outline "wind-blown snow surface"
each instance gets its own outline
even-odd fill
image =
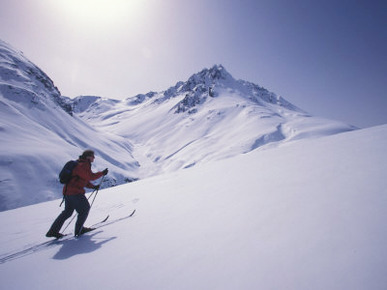
[[[45,240],[44,235],[51,223],[59,212],[58,200],[0,213],[0,237],[1,253],[0,276],[2,288],[7,289],[243,289],[338,289],[387,290],[387,182],[385,176],[387,169],[387,125],[309,140],[297,141],[267,150],[257,151],[216,162],[212,162],[191,168],[100,191],[87,222],[91,224],[110,214],[111,220],[127,215],[132,209],[137,208],[135,216],[102,228],[80,238],[61,242],[21,258],[6,261],[8,255]]]

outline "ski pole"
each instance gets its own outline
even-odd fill
[[[93,191],[88,198],[88,201],[95,192],[95,195],[89,210],[90,210],[93,204],[100,187],[102,184],[104,177],[105,176],[103,176],[100,183],[99,182],[98,189],[94,189]],[[76,215],[77,214],[73,215],[71,219],[64,229],[63,229],[62,233],[65,232],[65,231],[72,222],[76,216]]]
[[[63,229],[62,233],[65,232],[65,231],[72,222],[77,215],[76,213],[75,215],[73,215],[71,219],[64,229]],[[97,191],[95,190],[93,190],[93,191],[88,198],[88,200],[90,199],[92,195]]]
[[[104,176],[103,176],[100,183],[99,182],[98,188],[95,193],[95,195],[92,202],[90,206],[90,210],[95,200],[99,190],[100,186],[101,186],[104,179]],[[89,199],[91,196],[90,194],[90,196]]]

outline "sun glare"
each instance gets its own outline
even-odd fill
[[[63,0],[57,0],[52,2],[61,12],[72,20],[87,26],[95,27],[112,26],[126,22],[132,22],[140,15],[144,7],[144,0]]]

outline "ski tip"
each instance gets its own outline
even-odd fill
[[[136,209],[134,209],[132,213],[131,212],[130,217],[133,216],[136,211]]]

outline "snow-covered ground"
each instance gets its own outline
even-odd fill
[[[54,199],[61,197],[61,185],[58,180],[58,174],[65,163],[76,158],[86,149],[94,149],[96,154],[95,168],[109,168],[109,175],[104,181],[104,186],[111,186],[191,167],[249,152],[279,145],[293,140],[313,138],[353,130],[353,126],[339,122],[311,116],[275,94],[255,84],[235,79],[219,64],[193,75],[185,82],[180,82],[166,90],[158,93],[151,92],[119,101],[92,96],[83,96],[72,100],[62,96],[49,77],[21,53],[0,40],[0,211]]]
[[[256,151],[219,161],[215,161],[171,173],[100,191],[90,214],[86,225],[93,224],[109,214],[111,222],[125,216],[133,210],[137,210],[134,216],[103,227],[78,239],[73,238],[44,247],[35,252],[19,256],[27,248],[47,240],[44,235],[51,223],[60,211],[58,207],[60,200],[43,203],[0,213],[0,276],[2,289],[196,289],[293,289],[297,290],[324,289],[346,289],[387,290],[387,182],[385,177],[387,170],[387,125],[319,138],[290,142],[269,150]],[[66,231],[72,232],[72,224]]]
[[[123,183],[128,180],[137,178],[135,172],[138,167],[138,162],[132,158],[132,144],[125,138],[96,130],[75,116],[71,116],[71,108],[62,98],[59,91],[48,76],[19,52],[0,40],[0,211],[58,198],[61,193],[61,186],[58,180],[58,173],[67,160],[76,159],[86,148],[94,149],[98,155],[97,162],[101,167],[110,167],[111,176],[105,181],[109,184]]]

